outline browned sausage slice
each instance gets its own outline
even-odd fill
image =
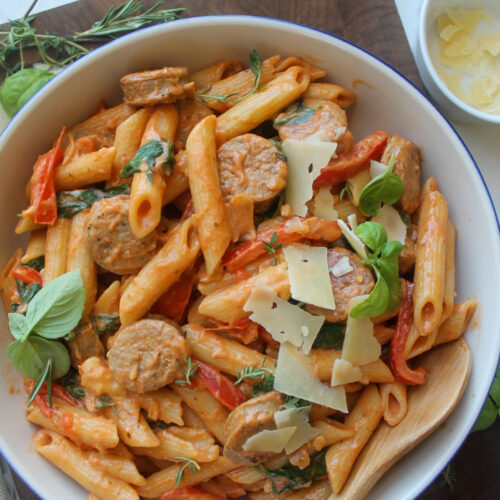
[[[73,365],[76,369],[87,359],[91,357],[99,357],[103,358],[105,352],[104,347],[100,339],[91,322],[89,321],[77,326],[74,331],[70,335],[70,340],[68,341],[68,345],[72,367]]]
[[[92,257],[100,266],[109,271],[118,274],[131,274],[140,269],[152,256],[156,249],[156,235],[152,233],[144,238],[138,238],[132,233],[129,223],[129,197],[124,195],[100,200],[93,205],[88,217],[86,234],[88,247]]]
[[[419,150],[415,144],[399,136],[393,135],[389,140],[380,161],[388,166],[393,153],[395,156],[395,161],[393,173],[401,178],[405,186],[403,195],[397,204],[408,214],[412,213],[419,207],[420,183],[420,176],[421,172],[420,163],[420,154]]]
[[[333,102],[315,99],[307,99],[297,101],[291,105],[282,113],[278,115],[274,122],[276,128],[278,129],[281,140],[290,139],[299,140],[303,140],[312,135],[321,131],[325,133],[332,142],[338,142],[337,152],[350,150],[353,144],[353,137],[348,128],[346,113],[342,108]]]
[[[274,419],[274,413],[278,410],[285,400],[284,396],[276,391],[272,391],[261,396],[251,399],[234,409],[226,420],[224,432],[225,436],[224,456],[235,462],[247,465],[255,465],[274,455],[274,453],[268,452],[246,451],[241,448],[248,438],[264,430],[276,430],[276,425]]]
[[[181,378],[182,374],[177,363],[188,357],[189,350],[188,345],[179,328],[172,322],[156,319],[143,319],[120,330],[117,334],[107,355],[109,359],[109,366],[114,376],[126,389],[140,393],[156,390],[172,382],[177,378]]]
[[[166,67],[156,70],[150,70],[126,75],[121,78],[120,85],[124,95],[124,101],[128,104],[136,106],[154,105],[161,103],[172,103],[178,100],[193,97],[195,92],[194,83],[187,81],[187,77],[188,71],[186,67]]]
[[[311,305],[305,307],[309,312],[316,315],[324,315],[328,322],[338,323],[346,321],[349,311],[349,303],[352,298],[360,295],[369,294],[374,286],[374,279],[369,268],[361,263],[361,259],[351,251],[347,249],[339,247],[335,247],[328,250],[327,258],[330,270],[342,257],[348,257],[350,264],[354,270],[342,276],[336,277],[330,271],[330,276],[336,308],[335,310],[331,310]]]
[[[232,197],[238,194],[245,194],[254,200],[256,212],[261,212],[266,209],[270,200],[278,195],[286,185],[288,171],[286,163],[278,156],[279,152],[270,141],[254,134],[244,134],[225,142],[218,150],[217,155],[220,183],[223,196],[226,202],[230,201]]]
[[[400,274],[406,274],[410,273],[413,269],[415,264],[416,256],[417,225],[414,224],[410,224],[407,231],[406,239],[399,257],[399,268]]]

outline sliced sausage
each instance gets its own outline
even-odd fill
[[[330,269],[343,257],[348,257],[350,264],[354,270],[342,276],[336,277],[330,270],[330,278],[336,307],[335,310],[325,309],[317,306],[309,305],[305,308],[311,313],[317,315],[324,315],[327,322],[340,323],[346,321],[349,313],[349,302],[353,297],[361,295],[369,294],[374,286],[374,278],[369,268],[361,263],[361,259],[351,251],[347,249],[339,247],[335,247],[328,250],[327,257],[328,261],[328,265]]]
[[[156,70],[150,70],[126,75],[121,78],[120,85],[124,95],[124,101],[128,104],[136,106],[154,105],[161,103],[172,103],[178,100],[193,97],[195,92],[194,82],[187,82],[188,71],[186,67],[166,67]]]
[[[395,161],[393,173],[401,178],[405,186],[403,195],[396,205],[401,207],[406,213],[411,214],[418,208],[419,204],[421,167],[420,169],[420,154],[419,150],[415,144],[399,136],[393,135],[389,140],[380,161],[388,166],[393,153],[395,156]]]
[[[230,201],[232,197],[238,194],[245,194],[254,200],[255,212],[262,212],[267,208],[268,202],[278,195],[286,185],[287,179],[287,164],[279,157],[279,153],[270,141],[254,134],[245,134],[227,141],[218,149],[217,156],[219,175],[222,193],[226,202]]]
[[[116,335],[108,352],[109,366],[114,376],[126,389],[140,393],[156,390],[172,382],[178,378],[182,378],[182,374],[177,363],[188,357],[189,350],[188,345],[179,328],[174,322],[157,319],[143,319],[120,330]]]
[[[324,132],[332,142],[338,142],[337,152],[341,152],[350,150],[353,144],[353,137],[351,133],[347,128],[347,121],[346,112],[336,104],[330,101],[314,99],[301,99],[288,107],[284,112],[278,115],[274,122],[277,129],[278,129],[281,140],[290,139],[299,140],[303,140],[310,136],[319,132]]]
[[[86,360],[91,357],[98,357],[103,358],[105,353],[104,347],[91,322],[88,321],[83,324],[77,326],[74,331],[70,334],[70,339],[67,344],[69,349],[70,357],[72,366],[77,368]]]
[[[410,224],[407,231],[406,239],[399,257],[399,268],[400,274],[406,274],[410,273],[413,269],[415,264],[416,254],[417,226],[414,224]]]
[[[178,109],[179,120],[174,142],[176,152],[185,149],[188,136],[194,127],[204,118],[213,114],[213,111],[199,99],[184,99],[176,103],[177,111]]]
[[[225,437],[224,456],[235,462],[247,465],[255,465],[274,455],[274,453],[268,452],[246,451],[241,448],[248,438],[264,430],[276,430],[276,425],[274,419],[274,413],[278,410],[285,400],[284,396],[276,391],[272,391],[261,396],[249,400],[239,406],[231,412],[225,423],[224,433]]]
[[[155,232],[143,238],[138,238],[132,233],[129,222],[129,196],[122,195],[100,200],[93,205],[88,218],[86,232],[87,244],[91,255],[98,264],[105,269],[116,274],[131,274],[139,270],[151,258],[155,251],[157,243]]]

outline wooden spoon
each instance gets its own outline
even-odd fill
[[[372,437],[354,465],[348,480],[339,495],[332,494],[330,499],[357,500],[363,499],[382,476],[389,468],[424,439],[449,416],[462,396],[469,377],[471,364],[471,353],[466,341],[461,338],[452,343],[439,346],[420,358],[420,364],[426,371],[426,380],[423,385],[409,388],[408,412],[404,420],[394,428],[382,423]]]

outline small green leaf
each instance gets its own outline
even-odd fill
[[[313,348],[320,348],[342,350],[345,336],[345,331],[346,327],[342,324],[328,323],[324,323],[319,332],[313,344]]]
[[[387,241],[387,232],[385,228],[380,224],[375,222],[368,221],[361,224],[355,229],[355,235],[359,237],[363,242],[367,246],[376,254],[381,253]]]
[[[369,296],[362,302],[353,307],[350,311],[349,315],[353,318],[361,318],[378,316],[386,311],[390,293],[389,288],[384,278],[380,274],[377,268],[374,268],[377,276],[377,281]]]
[[[303,98],[300,98],[285,111],[286,115],[282,119],[273,121],[273,127],[278,128],[284,125],[293,125],[301,123],[307,121],[313,117],[315,111],[321,106],[317,105],[311,107],[306,104]]]
[[[29,328],[28,334],[32,330],[44,338],[53,339],[60,338],[68,334],[78,324],[83,311],[86,295],[79,269],[77,269],[66,273],[53,280],[43,287],[40,291],[29,303],[26,318]]]
[[[141,165],[144,163],[151,172],[154,172],[155,159],[165,153],[164,145],[161,140],[153,139],[148,141],[138,149],[134,156],[122,169],[119,174],[121,178],[127,178],[141,171]]]
[[[33,95],[51,79],[54,77],[54,73],[34,68],[25,68],[7,77],[0,87],[0,102],[3,108],[9,117],[13,116]]]
[[[381,206],[381,202],[391,205],[400,199],[404,192],[404,183],[400,178],[392,173],[395,160],[395,156],[393,153],[388,167],[386,171],[372,179],[362,190],[359,201],[359,208],[362,213],[367,216],[373,216],[377,214]]]
[[[269,375],[262,380],[262,381],[255,383],[252,387],[252,393],[254,396],[262,393],[266,393],[272,391],[274,386],[274,381],[275,379],[274,374],[269,374]]]
[[[21,314],[13,312],[15,313],[8,313],[9,327],[13,336],[17,341],[23,338],[29,328],[25,316]]]
[[[115,315],[109,315],[102,314],[98,315],[94,315],[92,318],[93,323],[96,331],[99,335],[107,333],[113,333],[117,331],[121,325],[120,321],[120,317]]]
[[[33,259],[22,265],[30,267],[38,271],[40,271],[44,268],[45,264],[45,257],[46,256],[42,255],[38,257]]]
[[[492,398],[488,397],[471,432],[479,431],[484,430],[490,427],[495,422],[498,413],[497,409],[494,404]]]

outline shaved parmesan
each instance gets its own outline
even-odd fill
[[[302,244],[292,244],[282,249],[288,265],[288,273],[291,289],[291,296],[296,300],[301,301],[331,310],[335,309],[335,303],[329,275],[327,256],[327,249],[324,247],[313,247]]]
[[[304,444],[308,442],[316,436],[320,432],[310,425],[309,413],[312,407],[308,406],[306,407],[296,408],[292,408],[281,410],[275,413],[274,419],[278,429],[285,428],[296,427],[296,430],[285,446],[285,453],[290,454]]]
[[[302,141],[287,139],[281,143],[283,150],[287,158],[288,172],[288,182],[285,191],[285,202],[290,204],[293,213],[302,216],[307,215],[307,209],[306,202],[310,200],[313,195],[313,190],[312,185],[314,180],[328,163],[331,157],[335,154],[337,143],[317,141]]]
[[[357,319],[353,318],[349,315],[347,320],[346,329],[342,352],[342,358],[355,366],[359,366],[376,361],[380,357],[381,351],[381,347],[373,333],[373,322],[368,318],[361,318]],[[351,310],[356,305],[367,299],[368,295],[363,295],[352,298],[349,304]]]
[[[336,277],[340,277],[345,275],[353,271],[353,268],[350,263],[349,258],[346,256],[340,259],[335,265],[330,268],[330,272]]]
[[[294,427],[284,427],[274,430],[264,430],[250,437],[242,446],[243,450],[248,451],[271,452],[280,453],[298,428]]]
[[[404,245],[407,231],[407,227],[396,209],[389,205],[384,204],[380,209],[377,215],[372,218],[370,221],[379,223],[386,229],[388,241],[398,241]]]
[[[316,132],[306,137],[305,140],[311,142],[319,141],[320,142],[332,142],[329,137],[327,133],[322,129],[321,129]]]
[[[372,179],[382,174],[387,170],[388,166],[382,163],[375,160],[370,160],[370,175]]]
[[[274,389],[288,395],[296,397],[334,409],[347,413],[347,405],[345,391],[343,387],[331,388],[324,384],[318,379],[312,375],[312,366],[310,366],[310,360],[295,347],[291,344],[287,342],[280,345],[274,384]]]
[[[362,259],[367,259],[367,255],[364,243],[357,237],[354,233],[345,223],[345,222],[339,219],[338,224],[344,236],[352,247],[356,252]]]
[[[290,303],[280,298],[272,288],[260,282],[258,282],[248,299],[244,305],[242,310],[252,312],[250,319],[264,327],[271,335],[273,339],[281,343],[286,341],[302,349],[304,353],[308,354],[320,329],[324,322],[324,316],[316,316],[311,314],[297,306]]]
[[[355,213],[353,213],[347,216],[347,220],[352,231],[355,231],[358,225],[357,221],[357,217]]]
[[[362,377],[362,371],[357,367],[352,365],[349,361],[342,359],[335,359],[332,372],[331,383],[333,387],[359,381]]]
[[[330,220],[338,220],[338,213],[334,206],[334,198],[331,192],[329,187],[323,187],[318,190],[318,192],[314,198],[313,215],[320,218]]]

